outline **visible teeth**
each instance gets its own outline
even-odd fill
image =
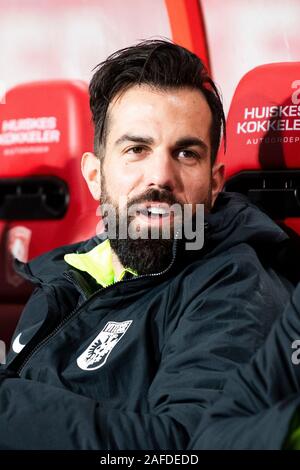
[[[149,207],[148,210],[148,212],[153,214],[156,215],[164,215],[168,213],[169,211],[166,209],[162,207]]]

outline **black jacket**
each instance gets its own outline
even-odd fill
[[[204,414],[201,422],[190,443],[190,449],[244,449],[277,450],[290,447],[288,438],[293,430],[300,428],[300,284],[298,284],[289,303],[284,312],[275,323],[265,343],[246,366],[238,369],[230,375],[225,387],[221,398],[209,409]]]
[[[63,259],[64,253],[90,250],[99,239],[57,249],[40,257],[25,265],[18,263],[19,272],[36,285],[36,290],[26,306],[13,338],[26,345],[18,355],[10,351],[6,369],[2,372],[0,390],[0,448],[23,449],[182,449],[186,447],[207,408],[216,400],[223,388],[229,370],[247,362],[264,341],[275,319],[283,310],[294,286],[282,275],[286,262],[287,235],[265,215],[254,207],[241,195],[220,194],[214,211],[208,216],[205,245],[200,251],[185,251],[183,241],[174,241],[174,256],[171,264],[163,273],[122,281],[103,289],[83,274],[67,265]]]

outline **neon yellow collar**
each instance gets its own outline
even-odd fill
[[[115,276],[112,260],[112,252],[109,240],[107,239],[86,253],[72,253],[64,255],[64,260],[70,265],[89,274],[95,279],[97,283],[105,287],[123,279],[124,275],[128,272],[135,276],[139,275],[136,272],[129,268],[124,268],[117,279]]]

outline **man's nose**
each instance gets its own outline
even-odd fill
[[[147,187],[154,187],[163,189],[173,191],[178,183],[178,178],[176,166],[176,162],[172,156],[172,155],[167,152],[158,152],[152,155],[152,159],[148,160],[144,175]]]

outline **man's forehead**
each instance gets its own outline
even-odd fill
[[[115,107],[134,105],[137,103],[146,105],[150,102],[161,98],[169,102],[174,105],[180,105],[185,101],[194,102],[196,105],[200,103],[209,109],[209,106],[203,93],[199,90],[195,88],[182,87],[174,88],[176,87],[169,88],[171,87],[166,88],[156,87],[152,85],[142,84],[141,85],[135,84],[121,91],[114,97],[109,105],[109,109],[113,109]]]
[[[131,124],[139,127],[141,131],[144,125],[148,124],[148,120],[154,124],[154,120],[158,120],[166,119],[169,123],[178,124],[178,127],[186,125],[187,127],[191,125],[210,128],[212,120],[212,114],[206,99],[202,93],[196,89],[184,88],[160,89],[144,85],[135,85],[124,91],[113,99],[109,106],[107,116],[110,128],[115,124],[118,128],[122,126],[122,133],[130,131],[130,133],[136,133],[137,127],[130,129]],[[182,129],[183,136],[188,129]]]

